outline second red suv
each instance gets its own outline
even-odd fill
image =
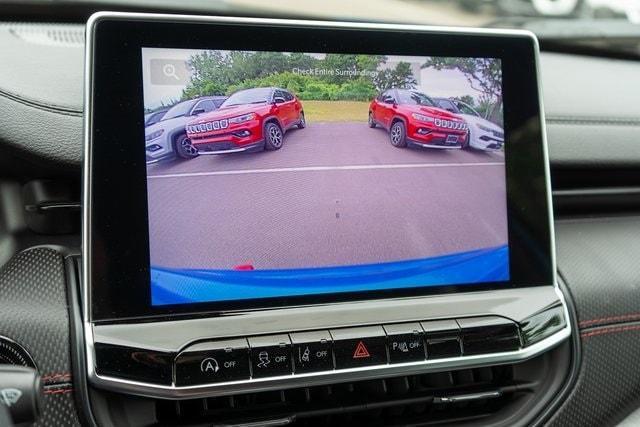
[[[462,144],[466,139],[468,128],[464,120],[457,115],[437,107],[434,101],[425,94],[416,90],[398,89],[390,89],[383,92],[370,103],[368,123],[370,127],[374,129],[378,125],[388,130],[392,145],[405,148],[408,144],[433,148],[461,148]]]
[[[192,145],[198,154],[219,154],[249,151],[270,150],[279,150],[282,146],[285,132],[292,127],[304,128],[306,124],[302,103],[295,96],[286,90],[272,87],[241,90],[231,95],[217,110],[201,116],[186,125],[187,135]]]

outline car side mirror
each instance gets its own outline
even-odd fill
[[[192,115],[197,115],[201,114],[205,112],[205,109],[201,108],[197,108],[199,109],[196,109],[192,111]]]
[[[275,97],[274,99],[274,103],[276,104],[280,104],[285,102],[285,99],[282,97]]]

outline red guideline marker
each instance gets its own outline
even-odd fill
[[[361,340],[357,345],[355,350],[353,356],[354,359],[361,358],[366,358],[370,357],[368,350],[365,345]]]

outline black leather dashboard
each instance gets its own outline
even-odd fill
[[[559,271],[569,289],[577,310],[582,357],[575,387],[550,420],[550,425],[567,426],[607,425],[615,423],[634,410],[640,397],[640,369],[637,365],[637,355],[640,349],[640,218],[637,211],[622,216],[562,218],[555,221]],[[0,142],[2,149],[52,170],[64,170],[79,177],[82,154],[83,25],[64,25],[0,24],[0,49],[3,65],[0,69]],[[640,72],[640,63],[542,52],[541,67],[550,154],[553,169],[587,169],[605,175],[608,168],[640,168],[640,86],[636,83]],[[0,311],[0,335],[8,335],[26,342],[52,391],[46,397],[44,425],[74,425],[80,423],[74,412],[70,355],[68,305],[64,287],[63,257],[53,249],[39,248],[18,254],[0,270],[0,290],[3,302],[9,309]]]

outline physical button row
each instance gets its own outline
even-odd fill
[[[317,372],[377,365],[384,365],[494,352],[516,350],[520,347],[520,337],[517,325],[505,319],[494,317],[455,319],[338,329],[327,331],[315,331],[204,342],[190,346],[177,356],[175,364],[176,386],[194,385]]]

